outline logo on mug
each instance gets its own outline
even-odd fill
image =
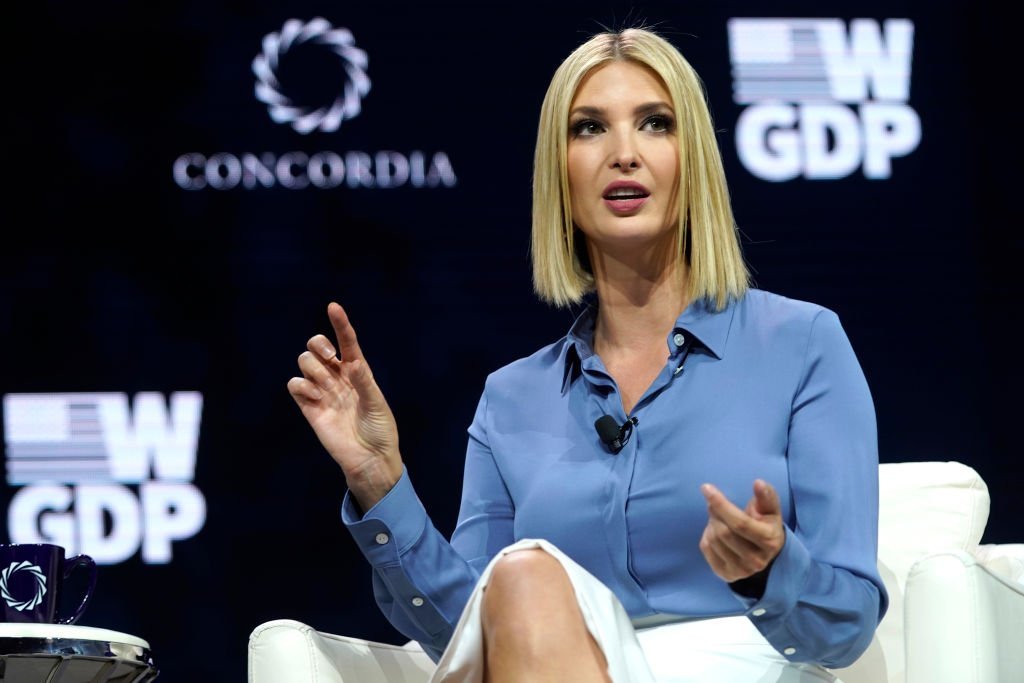
[[[355,118],[361,110],[361,99],[370,91],[370,81],[365,72],[367,65],[367,53],[356,47],[352,33],[346,28],[335,28],[325,19],[318,17],[306,23],[290,18],[283,26],[281,31],[268,34],[262,40],[263,50],[252,62],[252,69],[257,78],[255,96],[267,105],[270,116],[275,122],[290,124],[295,131],[305,135],[316,130],[327,132],[336,132],[343,120]],[[307,44],[307,51],[323,52],[340,60],[340,67],[344,73],[344,83],[339,92],[334,92],[332,101],[319,106],[303,106],[294,104],[292,98],[287,95],[280,76],[282,62],[287,60],[288,54],[293,48],[298,49]]]
[[[19,611],[31,610],[40,604],[46,593],[46,578],[41,568],[27,561],[13,562],[0,573],[0,596],[4,599],[8,606]],[[9,588],[9,583],[13,583],[16,575],[25,571],[34,579],[35,589],[34,596],[27,601],[11,595],[13,588]]]

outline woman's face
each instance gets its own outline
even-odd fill
[[[592,70],[582,81],[570,106],[567,167],[574,223],[594,246],[604,249],[650,246],[651,242],[674,238],[678,219],[679,158],[676,137],[676,120],[670,97],[659,77],[647,67],[627,61],[613,61]]]

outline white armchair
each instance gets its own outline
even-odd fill
[[[999,683],[1024,680],[1024,544],[979,545],[989,514],[988,488],[975,470],[958,462],[911,462],[880,465],[879,569],[889,593],[890,607],[867,651],[853,666],[835,671],[845,683]],[[434,665],[416,643],[393,645],[325,633],[297,621],[282,619],[263,623],[252,631],[248,645],[248,683],[426,683]]]

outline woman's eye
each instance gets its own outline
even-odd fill
[[[665,115],[654,115],[643,121],[642,129],[651,131],[652,132],[670,132],[673,128],[673,120],[669,117]]]
[[[571,130],[573,137],[587,136],[596,135],[602,131],[601,125],[595,120],[580,120],[572,125]]]

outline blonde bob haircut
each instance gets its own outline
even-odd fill
[[[649,29],[633,28],[597,34],[575,49],[556,70],[541,107],[534,163],[531,250],[534,288],[540,299],[562,308],[581,301],[584,295],[594,290],[594,279],[587,262],[579,257],[585,250],[584,236],[575,229],[572,215],[567,167],[570,107],[581,81],[594,69],[613,60],[628,61],[647,67],[659,76],[668,91],[675,116],[679,163],[679,222],[675,245],[677,256],[688,264],[686,288],[689,300],[706,299],[716,311],[725,307],[731,298],[741,298],[749,286],[749,274],[741,252],[723,167],[703,86],[696,72],[673,45]]]

